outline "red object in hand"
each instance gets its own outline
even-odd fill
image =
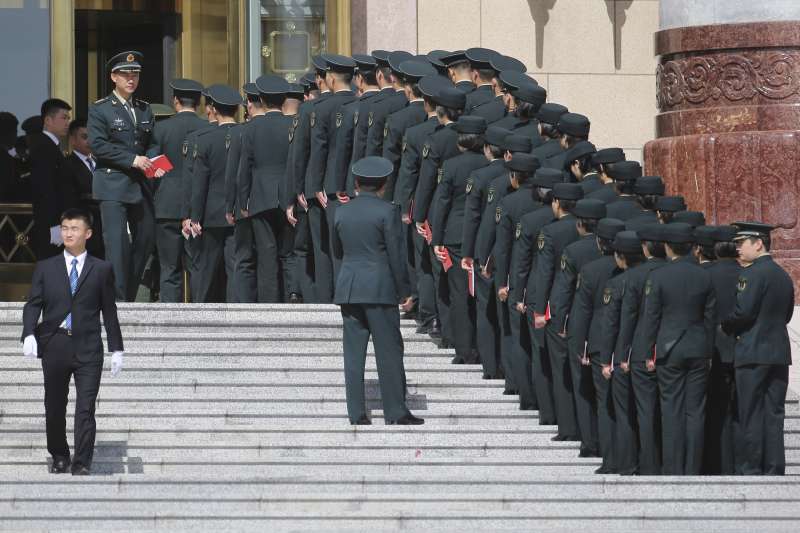
[[[157,170],[160,169],[166,173],[170,171],[174,168],[172,164],[166,155],[160,155],[150,159],[151,163],[152,163],[151,167],[144,172],[146,177],[150,179],[154,178]]]
[[[443,259],[442,261],[443,269],[446,273],[453,266],[453,262],[448,250],[446,248],[442,255]]]

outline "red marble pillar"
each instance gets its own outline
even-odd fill
[[[763,22],[688,27],[658,31],[655,36],[655,48],[658,56],[656,138],[645,146],[644,160],[647,173],[664,176],[669,193],[684,195],[691,209],[704,211],[710,224],[724,224],[739,220],[761,220],[780,227],[773,235],[773,254],[792,275],[800,298],[800,227],[797,220],[800,207],[800,22]]]

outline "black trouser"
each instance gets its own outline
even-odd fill
[[[279,303],[281,299],[281,288],[279,251],[283,246],[282,240],[285,236],[284,225],[288,223],[282,211],[276,208],[259,213],[251,218],[256,254],[257,289],[258,303]]]
[[[660,393],[662,420],[663,475],[697,475],[701,473],[703,453],[705,425],[706,390],[708,371],[708,360],[704,358],[679,360],[671,364],[670,360],[658,362],[656,371]]]
[[[736,400],[736,393],[734,369],[732,363],[722,363],[716,353],[709,373],[706,419],[706,430],[703,464],[703,474],[711,474],[732,475],[738,472],[737,466],[741,466],[741,460],[737,460],[735,443],[742,442],[739,427]]]
[[[155,230],[155,239],[160,268],[160,282],[159,289],[160,301],[164,303],[179,303],[184,301],[183,294],[183,279],[185,240],[181,231],[181,220],[157,219]]]
[[[525,313],[519,313],[512,303],[509,307],[509,319],[511,334],[511,352],[508,359],[512,375],[518,391],[521,410],[531,410],[538,409],[538,404],[533,377],[530,335],[527,322],[527,317]]]
[[[434,292],[436,300],[437,315],[440,321],[443,340],[451,342],[453,333],[451,327],[449,286],[447,279],[447,275],[444,271],[442,263],[436,258],[432,247],[428,246],[427,248],[429,252],[432,268],[434,287]]]
[[[614,457],[616,464],[617,473],[624,475],[630,475],[636,473],[638,469],[638,444],[636,430],[636,406],[633,393],[631,372],[626,372],[616,363],[612,375],[611,392],[613,400],[614,423]]]
[[[789,368],[785,365],[748,365],[736,367],[735,372],[736,389],[738,394],[739,420],[742,432],[742,475],[783,475],[785,470],[784,424],[785,416],[785,401],[788,385]]]
[[[534,318],[532,308],[532,304],[528,304],[526,315],[531,342],[531,360],[532,380],[537,399],[539,410],[540,425],[557,425],[556,409],[554,399],[552,369],[546,346],[545,329],[534,329],[533,324]]]
[[[364,389],[364,377],[367,347],[371,336],[373,342],[385,420],[396,420],[409,413],[405,403],[405,372],[403,360],[404,349],[400,326],[398,305],[360,304],[342,304],[344,365],[348,416],[353,423],[366,414],[366,405]]]
[[[631,382],[636,408],[636,417],[639,435],[639,459],[638,474],[643,475],[661,475],[661,446],[660,413],[658,381],[655,371],[647,371],[646,361],[633,361],[629,364],[631,368]]]
[[[36,256],[36,260],[43,260],[57,255],[62,252],[60,247],[50,243],[51,234],[50,231],[51,224],[43,219],[34,216],[34,224],[30,234],[31,246]],[[34,213],[37,211],[34,208]]]
[[[461,267],[460,245],[446,247],[452,260],[453,265],[446,274],[450,306],[450,320],[455,327],[451,328],[452,335],[451,339],[455,347],[456,356],[470,363],[477,363],[475,345],[475,311],[474,298],[468,294],[468,279],[469,273]]]
[[[316,199],[309,200],[309,222],[314,261],[314,281],[317,297],[320,303],[329,303],[333,302],[334,278],[333,253],[331,249],[330,230],[326,210],[335,208],[332,204],[336,202],[335,197],[329,196],[328,207],[324,209]]]
[[[75,452],[73,464],[91,468],[96,434],[95,409],[95,402],[100,385],[103,361],[101,356],[89,362],[80,362],[73,346],[73,339],[63,333],[56,333],[44,347],[40,348],[41,361],[44,375],[46,426],[48,452],[55,458],[69,459],[70,451],[66,436],[66,410],[68,399],[70,378],[74,375],[76,394],[74,422],[74,440]]]
[[[402,224],[405,229],[406,243],[406,264],[409,277],[409,281],[411,289],[411,295],[415,304],[418,304],[419,299],[418,292],[418,285],[416,263],[416,249],[415,236],[417,236],[416,227],[413,223],[409,224]],[[419,323],[419,312],[417,312],[417,320]]]
[[[282,301],[288,301],[289,296],[293,293],[300,294],[300,290],[299,279],[296,274],[297,268],[296,266],[297,258],[294,251],[295,233],[295,228],[286,220],[282,226],[283,230],[280,239],[280,245],[278,252],[282,283]]]
[[[294,278],[305,303],[314,303],[318,302],[314,285],[314,258],[311,249],[309,219],[308,212],[298,204],[295,208],[294,212],[297,222],[294,228]]]
[[[553,395],[558,426],[558,434],[565,437],[580,437],[584,443],[588,441],[583,436],[585,428],[576,419],[576,409],[573,397],[573,372],[572,365],[578,362],[572,354],[568,354],[567,343],[566,339],[559,334],[558,328],[548,323],[544,329],[546,338],[546,345],[551,367],[553,388]]]
[[[602,365],[598,360],[595,353],[595,357],[591,357],[591,367],[597,410],[597,425],[599,450],[603,460],[602,464],[603,468],[611,472],[616,472],[616,467],[614,441],[614,424],[611,386],[613,382],[602,375]]]
[[[475,271],[476,331],[476,345],[482,364],[484,373],[494,379],[502,374],[499,359],[497,309],[493,292],[494,288],[493,280],[484,278],[480,273],[476,262]]]
[[[100,212],[99,205],[95,200],[86,200],[81,202],[81,207],[92,215],[93,220],[92,237],[87,241],[86,246],[88,253],[96,258],[105,259],[105,250],[103,241],[102,222],[102,217]]]
[[[494,300],[498,322],[498,331],[497,329],[498,340],[499,360],[505,376],[505,386],[506,390],[518,391],[516,381],[513,376],[514,372],[513,366],[511,363],[511,356],[513,352],[513,342],[511,326],[511,315],[508,303],[500,300],[497,295],[498,288],[496,282],[492,288],[493,292],[492,297]]]
[[[256,252],[255,253],[252,221],[250,217],[237,219],[234,228],[234,254],[235,258],[234,273],[234,297],[233,302],[240,303],[256,303],[257,297]]]
[[[114,201],[99,201],[103,222],[103,237],[107,260],[112,263],[115,280],[116,297],[118,301],[134,301],[147,262],[154,249],[155,233],[155,223],[152,199],[145,195],[140,203],[131,204]],[[129,237],[128,228],[131,233]]]
[[[418,300],[417,318],[422,325],[430,325],[437,318],[436,295],[433,273],[433,261],[427,244],[424,237],[420,235],[416,232],[416,226],[412,222],[411,226],[414,232],[414,260],[417,284],[416,289]]]
[[[229,302],[233,299],[236,290],[234,282],[235,272],[235,255],[234,228],[230,227],[210,227],[203,228],[203,232],[197,243],[198,249],[197,257],[198,273],[191,279],[193,302],[204,303],[217,299]],[[221,287],[214,287],[214,281],[218,279],[219,269],[223,265],[226,276],[226,283],[224,300],[220,292]]]

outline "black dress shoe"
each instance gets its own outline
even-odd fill
[[[479,353],[475,350],[472,350],[468,356],[464,358],[465,364],[473,365],[478,364],[480,364],[480,357]]]
[[[418,334],[430,335],[432,331],[432,326],[422,324],[414,331]]]
[[[583,458],[602,457],[598,450],[591,449],[581,449],[579,453],[579,457]]]
[[[541,426],[552,426],[557,425],[557,421],[553,419],[541,419],[540,417],[539,424]]]
[[[433,325],[428,333],[429,336],[435,339],[440,339],[442,338],[442,334],[441,330],[438,326]]]
[[[49,472],[56,474],[65,473],[69,470],[70,464],[70,459],[67,457],[53,457],[53,461],[49,468]]]
[[[302,296],[297,293],[291,293],[289,297],[289,303],[295,304],[299,304],[304,302]]]
[[[465,364],[465,361],[463,357],[457,355],[451,360],[451,364],[456,364],[458,365]]]
[[[85,466],[78,464],[77,464],[73,466],[72,471],[71,471],[73,476],[86,476],[90,475],[90,469]]]
[[[520,405],[519,408],[519,410],[526,411],[533,411],[538,410],[538,407],[533,405]]]
[[[514,389],[510,389],[508,388],[503,391],[503,395],[516,395],[518,394],[518,390]]]
[[[359,418],[359,419],[355,421],[351,421],[351,425],[372,425],[372,423],[370,419],[365,415],[364,415]]]
[[[405,320],[409,320],[416,319],[417,315],[416,311],[409,311],[402,314],[401,315],[401,319]]]
[[[409,413],[396,420],[386,420],[384,425],[420,425],[424,424],[424,419],[416,417],[410,413]]]
[[[561,442],[570,440],[570,437],[565,435],[557,434],[551,438],[551,441],[556,442]]]
[[[437,344],[438,349],[450,349],[454,348],[454,346],[449,340],[443,339]]]
[[[613,474],[614,472],[612,468],[604,466],[600,466],[602,467],[597,468],[594,473],[597,474]]]

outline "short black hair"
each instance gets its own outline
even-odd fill
[[[698,251],[701,257],[706,260],[710,261],[714,261],[717,257],[716,255],[715,246],[711,245],[698,245]]]
[[[345,84],[351,84],[353,77],[353,73],[347,72],[338,72],[330,71],[329,73],[336,79]]]
[[[666,243],[671,249],[675,255],[681,256],[685,256],[690,253],[695,243]]]
[[[71,111],[72,107],[68,103],[63,100],[56,98],[52,98],[44,101],[41,106],[40,115],[44,121],[45,117],[51,116],[58,112],[62,110],[67,111]]]
[[[667,224],[671,222],[673,218],[675,213],[671,211],[657,211],[657,214],[662,224]]]
[[[87,120],[83,118],[76,118],[71,121],[69,125],[68,133],[71,137],[77,130],[87,127]]]
[[[618,193],[619,194],[623,194],[630,195],[634,194],[635,190],[635,180],[622,180],[615,182],[615,187]]]
[[[573,162],[577,161],[579,165],[580,170],[584,176],[593,170],[593,167],[591,162],[592,154],[588,154],[573,160]]]
[[[93,227],[93,218],[90,212],[82,209],[76,208],[69,208],[62,213],[60,217],[60,223],[62,223],[66,220],[83,220],[90,229]]]
[[[247,101],[253,104],[258,105],[262,105],[262,96],[259,94],[251,94],[247,93],[246,96]]]
[[[414,83],[406,82],[405,85],[409,87],[413,96],[415,99],[424,97],[419,87],[418,83]]]
[[[599,221],[596,219],[582,218],[578,218],[578,222],[586,233],[591,234],[595,233]]]
[[[502,157],[504,153],[503,149],[496,145],[486,143],[483,147],[488,147],[492,157],[496,159],[498,159]]]
[[[518,118],[527,121],[535,117],[539,109],[540,105],[535,105],[529,102],[523,101],[516,97],[514,97],[515,107],[514,115]]]
[[[479,78],[483,81],[488,82],[492,80],[492,79],[496,77],[496,71],[490,68],[488,69],[474,69],[478,74]]]
[[[436,108],[437,115],[441,118],[445,118],[445,117],[454,122],[463,114],[463,110],[459,109],[446,107],[439,105]]]
[[[265,107],[269,109],[280,109],[283,105],[286,99],[286,94],[270,94],[268,95],[261,95],[260,100]]]
[[[714,251],[718,259],[729,258],[737,259],[739,255],[735,243],[731,242],[717,242],[714,246]]]
[[[217,113],[223,116],[228,117],[234,117],[238,110],[238,106],[234,105],[225,105],[214,102],[213,106]]]
[[[357,71],[355,74],[361,76],[366,84],[373,86],[377,85],[377,81],[376,70],[368,70],[364,71]]]
[[[662,242],[654,241],[643,241],[643,243],[647,249],[649,254],[654,257],[663,259],[666,257],[666,253],[664,245]]]
[[[377,85],[377,73],[379,72],[383,75],[384,79],[391,81],[391,68],[387,66],[383,67],[380,67],[375,70],[376,81],[375,82]]]
[[[0,113],[0,146],[5,146],[7,149],[13,146],[17,138],[17,131],[19,122],[16,116],[12,113],[4,111]]]
[[[613,241],[609,239],[604,238],[597,236],[596,238],[598,246],[600,250],[602,255],[608,256],[614,253],[613,245]]]
[[[359,189],[368,192],[376,192],[382,188],[386,183],[386,179],[380,181],[376,183],[368,183],[362,182],[356,175],[355,179]]]
[[[628,268],[634,267],[644,262],[646,258],[643,254],[644,253],[619,252],[615,252],[624,259]]]
[[[539,201],[546,205],[552,204],[553,198],[552,189],[543,187],[533,187],[533,196],[534,200]]]
[[[199,106],[200,100],[200,94],[193,95],[185,94],[175,94],[175,99],[176,97],[181,106],[195,108]]]
[[[541,122],[542,133],[542,137],[549,139],[557,139],[562,135],[558,130],[555,125]]]
[[[639,202],[642,207],[646,210],[650,211],[654,211],[657,201],[661,196],[654,194],[649,194],[645,195],[638,195]]]
[[[480,134],[469,134],[459,133],[457,140],[457,144],[468,151],[475,152],[481,152],[485,143],[484,135]]]

